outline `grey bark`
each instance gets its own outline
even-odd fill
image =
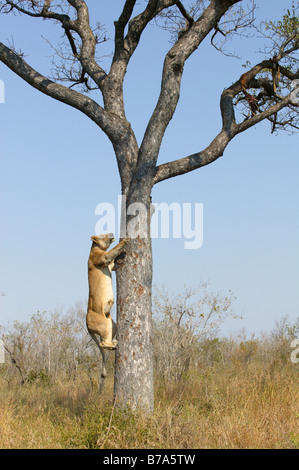
[[[195,154],[157,166],[157,159],[164,134],[175,112],[180,95],[181,81],[185,62],[212,30],[218,28],[219,21],[228,10],[241,0],[212,0],[196,21],[188,13],[180,1],[168,0],[149,0],[143,12],[132,18],[136,0],[126,0],[121,15],[115,23],[115,49],[110,69],[107,74],[95,60],[96,38],[90,26],[88,9],[84,0],[68,0],[69,5],[74,9],[76,18],[72,20],[60,10],[51,11],[51,2],[46,0],[40,10],[37,2],[32,2],[32,6],[22,7],[23,2],[2,1],[0,7],[18,11],[22,14],[59,22],[63,29],[70,44],[73,56],[82,67],[82,76],[88,76],[102,93],[104,103],[103,107],[86,95],[48,79],[28,65],[23,57],[0,42],[0,60],[30,85],[47,95],[79,110],[96,123],[112,142],[116,157],[121,180],[122,194],[126,196],[127,206],[134,202],[142,202],[148,209],[146,228],[147,237],[131,240],[126,249],[126,256],[116,262],[117,294],[118,350],[116,356],[115,379],[115,400],[122,405],[140,406],[145,409],[153,410],[153,372],[151,311],[152,255],[150,233],[150,215],[151,193],[153,185],[166,179],[189,172],[211,163],[222,156],[230,140],[236,135],[291,104],[289,95],[280,99],[266,110],[237,124],[235,118],[233,100],[243,89],[240,79],[222,93],[220,105],[223,127],[207,148]],[[141,36],[148,23],[165,9],[174,6],[178,8],[186,22],[186,27],[166,56],[163,67],[160,94],[140,146],[126,117],[123,95],[123,83],[128,64],[138,45]],[[251,86],[269,90],[269,84],[262,80],[258,81],[255,76],[261,71],[275,66],[270,60],[251,68],[244,78],[247,89]],[[279,72],[290,79],[297,79],[297,74],[281,67]],[[77,34],[81,41],[80,50],[76,47],[73,34]],[[203,67],[203,73],[208,73]]]
[[[118,405],[124,406],[128,404],[134,407],[140,407],[145,410],[153,410],[153,370],[152,347],[152,254],[150,232],[148,237],[133,239],[126,250],[126,258],[118,262],[117,273],[117,338],[119,346],[116,352],[115,373],[115,399]],[[137,193],[138,201],[145,200],[144,195]],[[149,197],[147,201],[149,206]]]

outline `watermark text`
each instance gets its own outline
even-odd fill
[[[142,202],[137,202],[127,205],[125,196],[118,196],[118,206],[116,211],[113,204],[107,202],[103,202],[97,205],[95,210],[95,214],[100,217],[95,226],[95,234],[108,233],[117,233],[120,238],[130,237],[135,238],[170,239],[184,239],[184,249],[200,249],[203,243],[203,203],[182,203],[174,202],[169,204],[165,202],[151,204],[150,207],[146,207]],[[118,230],[116,230],[116,220],[120,221]]]
[[[291,353],[291,362],[295,364],[298,364],[299,362],[299,338],[295,339],[291,342],[291,348],[295,348],[294,349]]]
[[[5,362],[5,352],[4,343],[2,339],[0,339],[0,364],[4,364]]]

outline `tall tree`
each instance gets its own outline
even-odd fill
[[[221,49],[217,37],[225,40],[237,31],[253,24],[253,5],[250,11],[245,12],[241,0],[198,0],[188,7],[186,2],[174,0],[148,0],[140,3],[135,0],[124,0],[119,18],[115,21],[114,50],[109,70],[105,72],[97,58],[96,50],[105,39],[100,26],[93,29],[90,20],[87,0],[66,0],[59,2],[52,0],[0,0],[1,13],[17,13],[37,19],[44,19],[55,22],[62,27],[65,40],[58,52],[62,60],[56,69],[55,78],[46,77],[29,65],[21,52],[17,52],[13,47],[0,43],[0,60],[19,76],[32,86],[48,96],[78,109],[94,122],[109,138],[115,151],[121,182],[122,193],[126,198],[126,210],[132,203],[142,203],[146,209],[145,232],[142,237],[132,238],[126,250],[126,257],[117,263],[117,300],[118,348],[116,357],[115,380],[115,397],[118,402],[153,410],[153,378],[151,310],[152,306],[152,255],[150,231],[151,207],[151,193],[154,185],[168,179],[200,168],[213,162],[222,156],[229,142],[237,135],[266,119],[271,121],[273,131],[280,128],[292,130],[298,129],[296,91],[292,87],[299,76],[294,55],[299,46],[298,21],[294,10],[288,12],[280,23],[268,23],[267,28],[274,47],[265,54],[265,59],[251,67],[222,92],[220,99],[222,128],[207,147],[194,154],[163,164],[157,164],[160,147],[166,130],[174,114],[180,97],[182,77],[186,60],[199,48],[205,38],[210,37],[212,45]],[[126,116],[123,92],[123,85],[128,65],[139,44],[143,32],[153,20],[172,32],[172,42],[164,60],[159,97],[149,121],[140,146]],[[99,89],[103,98],[103,105],[92,99],[88,93]],[[126,224],[131,223],[128,216]]]

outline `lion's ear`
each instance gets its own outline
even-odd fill
[[[98,242],[98,237],[96,236],[91,236],[91,241],[92,241],[96,243]]]

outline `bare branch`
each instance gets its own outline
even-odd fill
[[[172,177],[184,174],[209,164],[221,157],[230,140],[239,133],[243,132],[253,126],[265,119],[270,119],[274,127],[279,124],[277,117],[278,113],[285,108],[297,107],[292,100],[292,93],[282,96],[277,95],[275,88],[266,78],[255,78],[257,74],[265,70],[274,70],[276,66],[276,61],[270,60],[265,60],[253,67],[247,72],[240,77],[240,79],[222,93],[221,98],[222,129],[219,133],[207,148],[200,152],[156,167],[154,179],[154,184]],[[250,102],[250,96],[256,100],[255,107],[255,111],[251,110],[251,117],[247,116],[244,121],[238,124],[235,117],[233,98],[243,92],[244,100]],[[260,110],[257,98],[252,97],[246,90],[252,88],[263,88],[264,92],[259,97],[264,99],[264,93],[270,100],[264,100],[264,104],[270,102],[266,109]],[[281,66],[281,75],[286,77],[291,80],[299,78],[299,71],[295,73]],[[293,122],[294,118],[291,117],[283,122],[289,125],[295,129],[297,124]],[[276,115],[276,118],[270,118]]]
[[[225,47],[227,40],[231,39],[235,35],[243,37],[249,37],[248,29],[253,25],[254,21],[255,4],[253,0],[251,2],[252,4],[250,8],[248,4],[247,10],[245,11],[242,2],[238,7],[228,11],[224,16],[220,18],[219,23],[215,26],[215,30],[212,36],[210,41],[212,46],[223,54],[227,56],[234,57],[238,57],[236,53],[226,51]],[[221,40],[218,39],[220,33]]]
[[[10,356],[12,364],[14,364],[18,371],[19,371],[21,379],[21,385],[24,385],[26,381],[26,377],[24,375],[24,371],[22,366],[16,357],[7,346],[4,346],[4,348]]]
[[[277,127],[280,128],[284,129],[289,126],[290,127],[293,129],[299,130],[299,125],[294,124],[293,121],[294,118],[292,117],[284,119],[277,120],[277,114],[275,114],[274,117],[271,117],[271,116],[267,118],[272,124],[272,129],[271,133],[275,133],[273,132],[277,131]]]
[[[88,8],[84,0],[68,0],[68,3],[76,9],[77,13],[77,19],[73,28],[79,35],[82,41],[82,45],[79,57],[80,62],[83,68],[86,72],[101,89],[102,80],[107,76],[105,72],[98,64],[95,60],[95,52],[97,40],[92,31],[89,20],[89,13]]]
[[[10,9],[6,13],[13,11],[14,9],[21,13],[31,17],[53,19],[61,22],[62,23],[69,22],[70,27],[72,23],[69,16],[65,14],[61,14],[54,12],[49,11],[50,2],[46,0],[42,8],[39,12],[36,9],[33,4],[33,11],[27,10],[14,1],[6,0],[6,4],[2,6],[2,11],[6,6],[10,6]]]
[[[135,5],[136,4],[136,0],[126,0],[123,10],[118,20],[114,22],[115,28],[115,57],[123,50],[124,44],[124,30],[130,19]]]
[[[155,184],[170,178],[177,176],[182,175],[199,168],[208,165],[222,156],[225,149],[230,140],[223,129],[215,138],[207,148],[202,151],[174,161],[157,166],[153,184]]]
[[[189,26],[191,26],[194,22],[194,18],[190,15],[188,13],[185,8],[181,2],[182,1],[178,1],[177,0],[176,5],[185,19],[186,19]]]
[[[230,140],[237,134],[265,119],[271,122],[273,131],[281,125],[287,124],[296,129],[294,114],[298,109],[292,105],[285,91],[290,91],[290,81],[298,77],[288,62],[291,53],[298,49],[298,30],[292,27],[289,34],[281,34],[276,53],[253,67],[222,93],[221,102],[222,129],[208,147],[199,153],[156,167],[157,158],[165,131],[175,111],[180,95],[181,79],[186,61],[213,29],[212,43],[217,32],[226,37],[251,23],[241,7],[236,10],[237,19],[232,28],[234,10],[229,9],[242,0],[211,0],[207,7],[204,1],[199,1],[187,10],[182,2],[177,0],[148,0],[143,11],[132,18],[136,0],[125,0],[122,12],[115,24],[115,49],[110,70],[108,74],[97,64],[96,55],[97,37],[91,29],[87,2],[83,0],[65,0],[59,7],[50,0],[31,2],[7,0],[1,8],[3,12],[16,11],[29,16],[55,20],[61,24],[70,49],[68,58],[63,54],[59,56],[63,62],[56,78],[70,84],[69,89],[46,78],[31,68],[20,55],[0,44],[0,59],[25,80],[39,90],[82,111],[101,127],[113,143],[121,175],[126,174],[128,181],[139,182],[146,173],[152,175],[155,183],[209,164],[221,156]],[[160,94],[139,149],[133,132],[125,116],[123,93],[123,83],[128,64],[139,43],[142,34],[148,24],[162,12],[175,12],[180,21],[178,38],[166,55],[163,67]],[[104,109],[92,100],[72,89],[76,84],[93,90],[89,80],[93,80],[97,88],[103,92]],[[282,116],[278,113],[286,107],[292,114]],[[130,143],[130,152],[125,152],[124,143]],[[195,17],[193,6],[201,6]],[[65,6],[68,14],[62,13]],[[274,30],[280,33],[279,27]]]
[[[74,57],[79,58],[79,56],[75,42],[70,30],[71,29],[69,29],[65,27],[65,32],[72,50]]]
[[[24,8],[19,3],[10,0],[6,0],[6,2],[2,9],[10,5],[10,10],[5,12],[9,12],[14,9],[21,13],[32,17],[56,20],[60,22],[68,40],[74,57],[78,59],[85,71],[97,85],[100,89],[102,80],[104,79],[106,75],[105,71],[101,68],[95,60],[95,51],[97,40],[92,31],[89,22],[89,15],[86,3],[82,0],[68,0],[68,2],[77,12],[77,20],[71,20],[68,14],[54,12],[50,10],[51,2],[48,0],[43,3],[42,7],[39,7],[39,3],[32,5],[32,11]],[[77,48],[73,37],[71,31],[75,32],[80,36],[82,43],[80,52]]]
[[[56,83],[48,79],[29,66],[22,57],[11,50],[0,42],[0,60],[10,68],[14,72],[29,84],[43,93],[57,100],[76,108],[84,113],[105,131],[108,136],[112,136],[115,131],[115,119],[110,116],[108,112],[104,110],[101,106],[87,96]],[[120,132],[124,132],[123,126]]]
[[[279,49],[279,51],[276,57],[277,62],[278,61],[282,59],[284,57],[288,55],[290,55],[290,53],[298,49],[298,44],[296,44],[288,50],[285,50],[287,45],[295,39],[298,35],[298,31],[296,30],[288,37],[286,39],[282,44]]]
[[[240,133],[255,125],[265,119],[277,113],[282,109],[287,106],[292,102],[292,98],[291,94],[289,94],[280,101],[274,105],[270,107],[261,113],[255,115],[239,124],[237,130],[238,128],[237,133]]]
[[[234,131],[229,134],[223,129],[221,131],[207,148],[200,152],[159,166],[156,169],[156,173],[154,177],[154,184],[170,178],[184,174],[207,165],[213,162],[223,155],[225,149],[232,138],[239,133],[244,131],[276,113],[282,109],[290,103],[290,94],[281,101],[262,113],[256,115],[251,118],[246,120],[241,124],[234,127]]]
[[[194,51],[198,48],[200,44],[209,33],[217,24],[222,15],[237,1],[225,2],[212,1],[202,14],[176,42],[167,54],[164,63],[160,95],[156,106],[148,125],[140,148],[139,163],[141,167],[146,163],[147,159],[150,154],[157,158],[164,133],[175,111],[180,95],[181,80],[185,62]]]
[[[115,34],[116,47],[110,71],[103,83],[103,92],[105,107],[114,113],[122,117],[126,116],[125,115],[123,97],[123,83],[128,64],[139,43],[142,33],[151,20],[156,16],[165,8],[175,3],[175,0],[149,0],[144,11],[129,21],[135,2],[127,0],[125,4],[124,8],[119,20],[115,24],[116,31]],[[124,29],[129,22],[127,35],[123,39]]]

